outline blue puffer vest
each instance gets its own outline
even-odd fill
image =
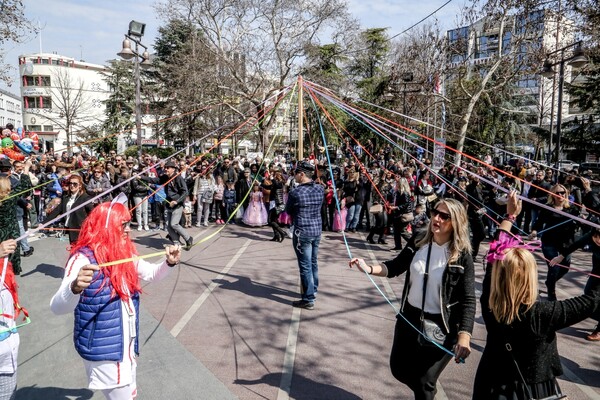
[[[103,272],[97,270],[93,276],[92,284],[82,292],[79,302],[74,311],[74,342],[76,350],[83,359],[90,361],[123,361],[123,355],[122,303],[120,297],[111,295],[112,287],[109,280],[102,286],[105,276]],[[138,350],[139,324],[139,294],[132,295],[136,316],[135,326],[136,332],[134,347],[135,355],[139,354]],[[91,249],[83,248],[79,251],[87,257],[91,264],[98,264]]]

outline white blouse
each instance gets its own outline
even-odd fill
[[[440,297],[443,273],[447,264],[449,241],[441,246],[432,241],[432,247],[429,266],[429,272],[424,309],[425,313],[437,314],[441,314],[441,301]],[[429,245],[425,245],[418,250],[414,256],[410,268],[410,287],[408,297],[408,302],[414,307],[421,309],[422,305],[424,275],[428,249]]]

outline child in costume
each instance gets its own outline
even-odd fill
[[[136,381],[139,329],[139,303],[141,288],[141,280],[154,281],[162,279],[179,263],[180,247],[176,245],[166,246],[166,260],[155,264],[142,259],[130,260],[137,252],[130,238],[130,214],[126,206],[127,196],[121,195],[111,202],[100,203],[89,215],[82,226],[79,239],[71,248],[62,283],[50,303],[51,310],[56,314],[74,313],[74,347],[83,359],[90,389],[100,390],[108,400],[135,399],[137,392]],[[103,266],[101,265],[120,260],[119,264]]]

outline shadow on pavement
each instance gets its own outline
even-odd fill
[[[212,281],[218,284],[221,289],[238,291],[252,297],[259,298],[263,298],[283,304],[290,304],[291,302],[290,298],[295,298],[298,296],[296,292],[278,288],[272,285],[268,285],[253,281],[250,278],[238,275],[227,274],[227,277],[238,279],[233,282],[228,281],[224,279],[213,279]]]
[[[306,378],[300,375],[294,374],[292,380],[292,392],[289,397],[299,400],[325,399],[332,400],[360,400],[361,398],[341,388],[335,386],[322,383]],[[259,384],[268,384],[277,388],[280,386],[282,373],[272,373],[264,375],[262,378],[255,380],[248,380],[238,379],[233,382],[236,384],[248,386]],[[297,388],[296,392],[293,388]]]
[[[88,389],[75,389],[51,387],[41,387],[31,386],[29,387],[19,388],[16,393],[16,399],[39,400],[46,400],[50,399],[57,400],[80,400],[91,399],[95,393]]]
[[[35,273],[42,273],[46,275],[54,278],[58,278],[62,279],[65,273],[65,269],[60,266],[48,264],[39,264],[36,268],[28,272],[21,275],[21,277],[26,277]]]

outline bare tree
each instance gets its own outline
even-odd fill
[[[334,39],[349,26],[351,20],[347,11],[346,3],[340,0],[223,0],[219,1],[205,0],[166,0],[157,6],[158,13],[166,20],[176,18],[192,22],[201,32],[208,48],[212,51],[220,72],[214,75],[213,79],[218,89],[224,91],[226,97],[235,96],[253,105],[258,119],[257,126],[259,133],[259,147],[264,148],[268,132],[276,117],[276,113],[266,114],[264,101],[290,82],[300,69],[300,62],[308,46],[318,44],[318,35],[330,28]],[[245,109],[237,109],[236,105],[227,103],[229,107],[237,110],[239,114],[247,114]]]
[[[102,101],[96,98],[92,99],[88,93],[88,89],[81,78],[76,79],[72,77],[67,68],[61,68],[51,75],[51,85],[49,90],[52,98],[52,107],[44,112],[40,110],[37,114],[50,121],[56,126],[66,132],[67,142],[67,150],[70,155],[73,146],[77,141],[79,135],[83,136],[87,135],[92,131],[97,131],[102,123],[99,113],[93,109],[103,107]],[[72,136],[75,135],[75,143]]]
[[[26,18],[24,10],[23,0],[2,0],[0,3],[0,56],[5,60],[5,46],[10,43],[24,43],[31,40],[30,34],[34,32],[35,30],[30,20]],[[0,79],[9,85],[13,83],[10,76],[10,72],[13,67],[1,61],[0,66]]]
[[[448,95],[452,101],[452,109],[456,116],[455,121],[458,132],[456,163],[459,164],[472,117],[480,101],[486,101],[491,107],[503,107],[488,100],[496,92],[513,89],[518,80],[539,70],[544,52],[543,43],[538,39],[544,35],[540,28],[547,29],[548,23],[556,19],[558,15],[547,9],[545,11],[537,1],[505,0],[487,0],[481,4],[477,1],[463,10],[462,28],[455,29],[449,34],[447,52],[449,64],[446,73]],[[523,110],[511,109],[503,109],[509,113],[519,113]],[[483,42],[490,38],[495,38],[493,42]],[[481,36],[475,33],[480,32]]]

